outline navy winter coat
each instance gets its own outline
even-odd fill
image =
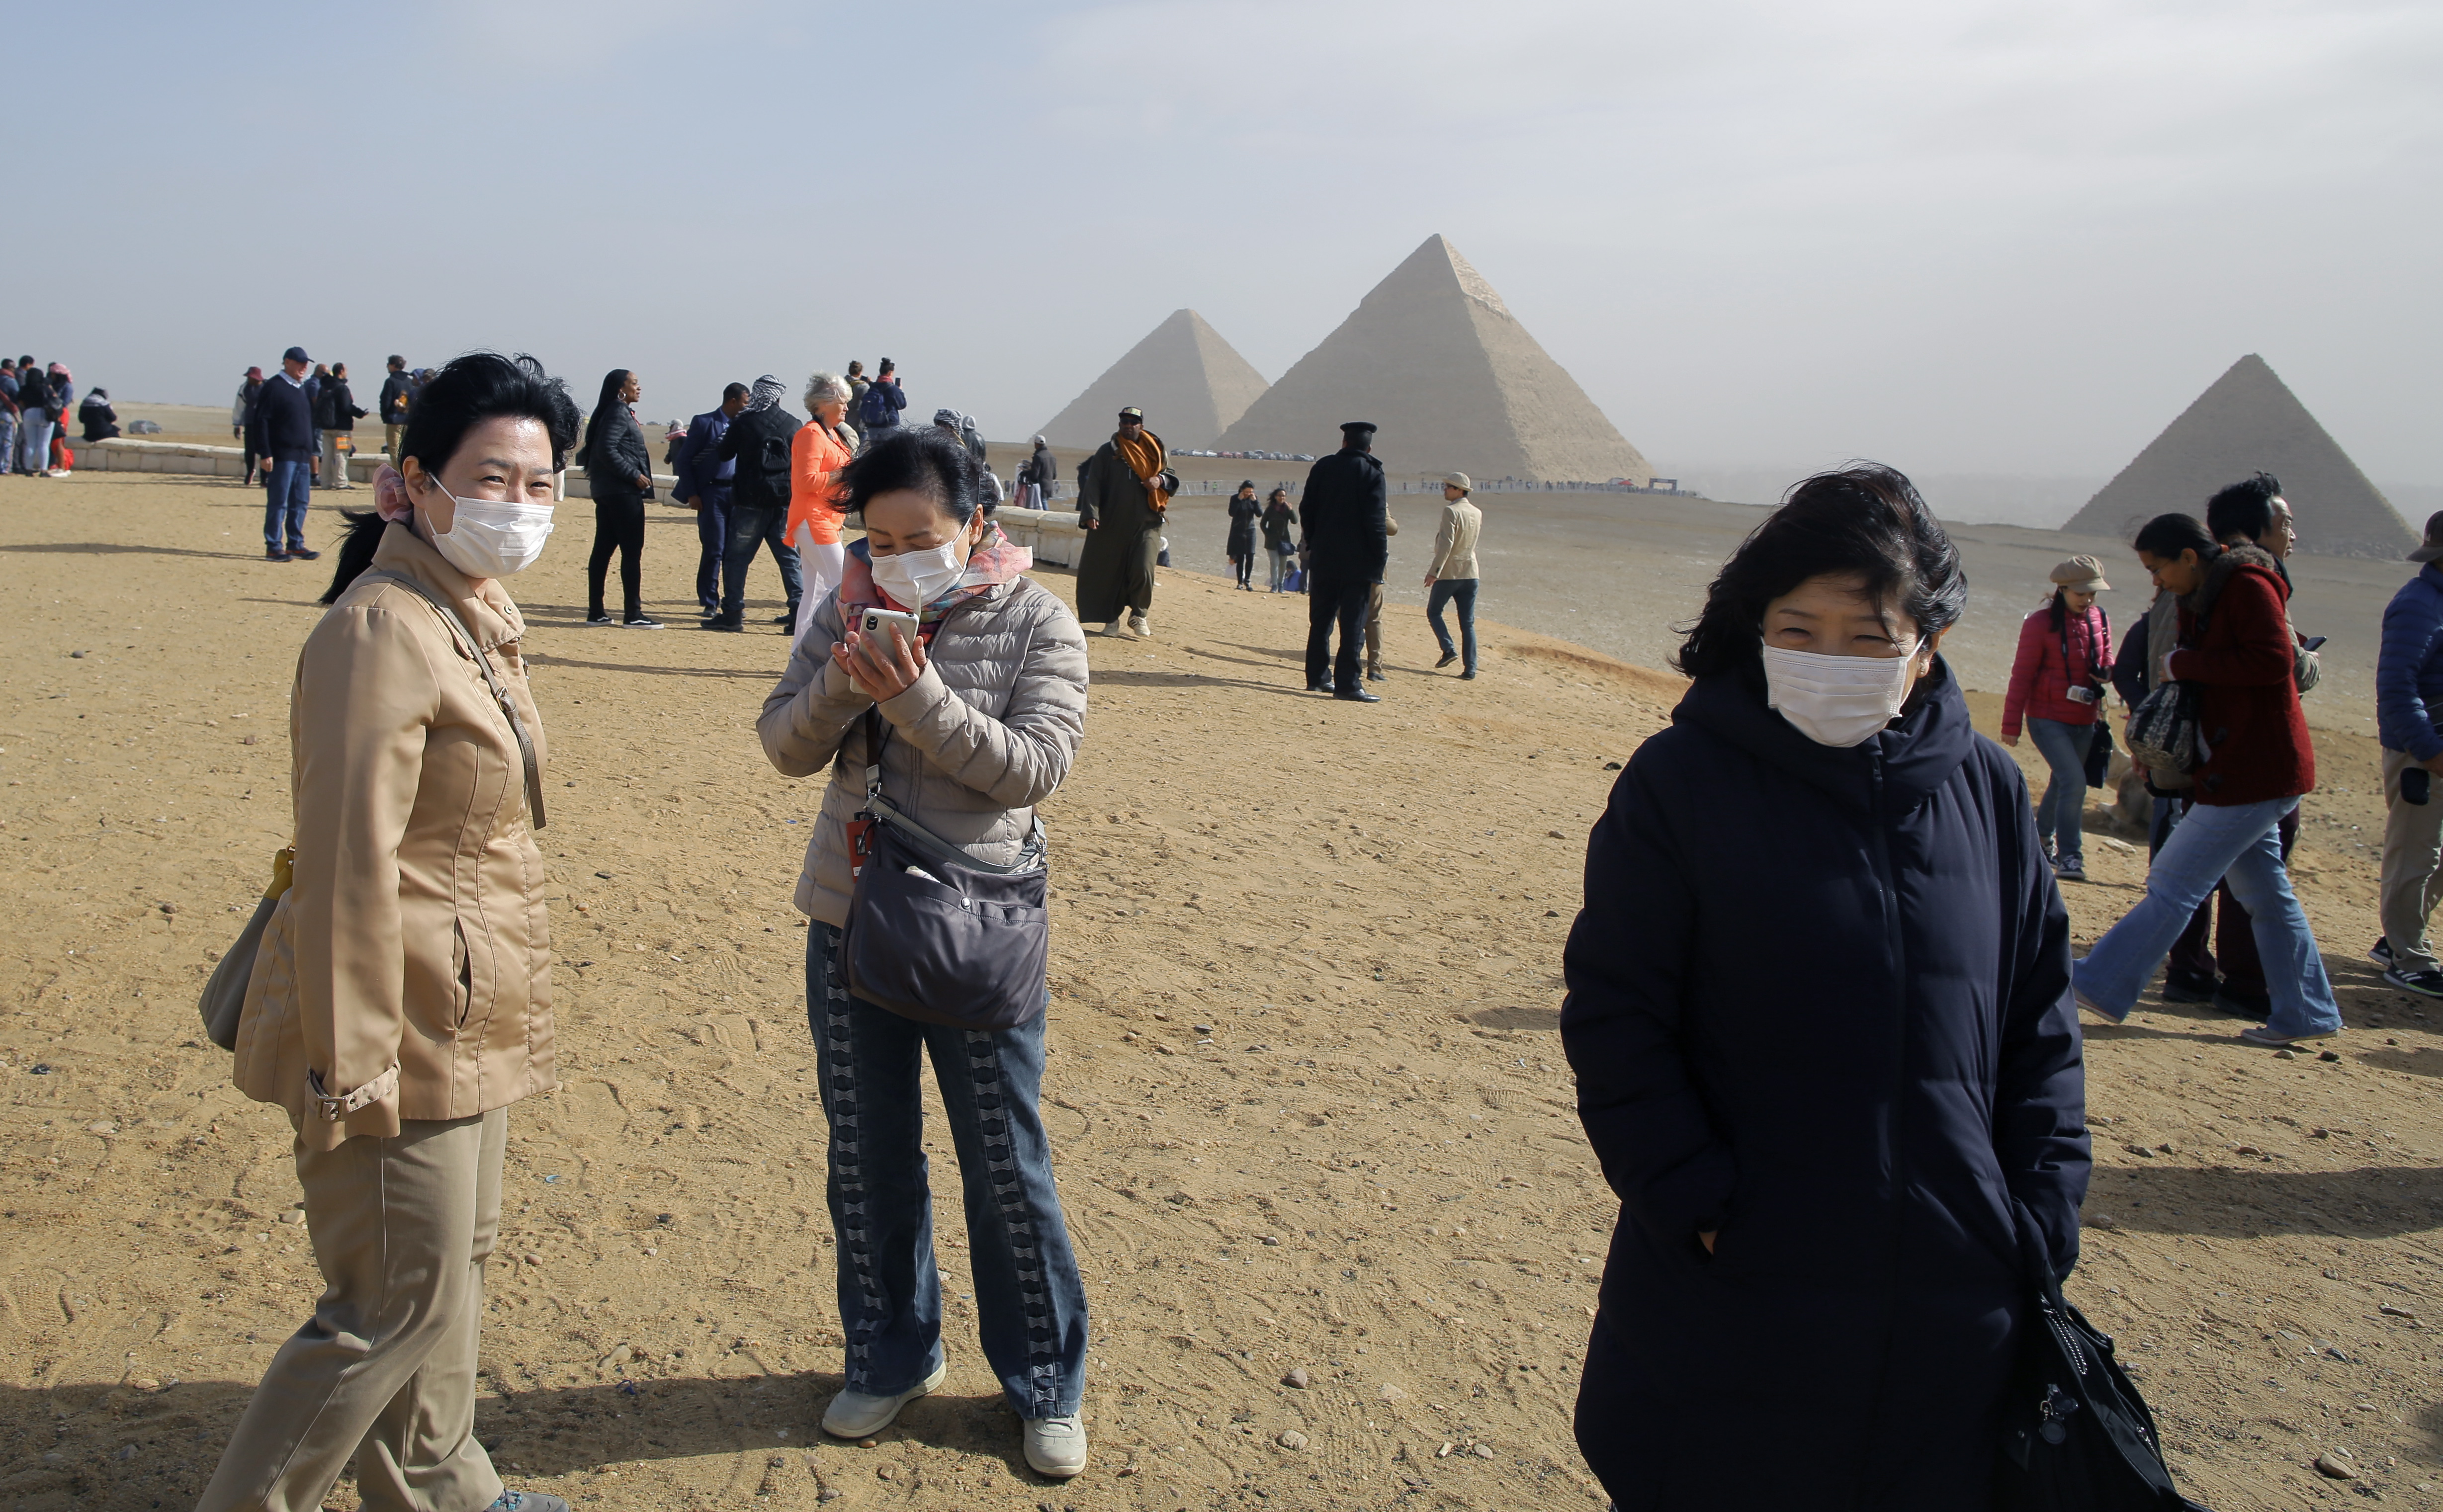
[[[2013,1212],[2031,1220],[2063,1275],[2073,1265],[2090,1162],[2066,911],[2039,848],[2024,780],[2013,759],[1974,731],[1956,680],[1938,660],[1933,682],[1898,724],[1850,750],[1817,745],[1765,705],[1759,679],[1701,678],[1619,778],[1589,845],[1585,903],[1568,941],[1562,1031],[1589,1139],[1621,1204],[1577,1416],[1579,1443],[1622,1510],[1954,1512],[1986,1505],[2003,1388],[2015,1357],[2025,1284]]]
[[[2425,762],[2443,753],[2443,570],[2429,563],[2398,590],[2384,611],[2376,683],[2380,745]]]

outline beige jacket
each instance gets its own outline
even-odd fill
[[[395,1136],[401,1120],[457,1120],[556,1086],[543,862],[528,828],[522,762],[510,725],[445,623],[424,598],[369,573],[352,585],[311,630],[300,654],[291,704],[295,877],[264,935],[237,1034],[234,1082],[248,1098],[284,1106],[309,1145],[326,1150],[354,1135]],[[403,523],[390,524],[376,554],[373,571],[416,579],[451,603],[501,674],[542,756],[543,735],[521,654],[522,617],[497,581],[477,589]],[[318,1117],[308,1071],[334,1096],[372,1087],[373,1101],[337,1123]]]
[[[762,742],[773,766],[787,776],[807,776],[837,760],[808,846],[794,902],[800,911],[836,927],[845,925],[851,893],[844,824],[864,805],[865,712],[877,706],[887,725],[882,762],[884,797],[928,830],[989,865],[1018,862],[1039,804],[1056,790],[1073,764],[1083,736],[1089,670],[1083,633],[1066,603],[1023,575],[956,606],[944,616],[918,682],[879,705],[856,689],[830,658],[843,629],[836,592],[817,608],[758,720]]]
[[[1479,575],[1475,553],[1481,520],[1480,510],[1465,498],[1445,504],[1426,574],[1437,580],[1476,579]]]

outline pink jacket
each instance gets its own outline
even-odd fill
[[[2084,615],[2066,615],[2063,633],[2053,631],[2050,605],[2031,612],[2024,622],[2006,696],[2001,728],[2005,737],[2020,734],[2024,718],[2036,717],[2074,725],[2092,724],[2101,705],[2072,701],[2067,695],[2074,680],[2062,656],[2065,637],[2080,683],[2108,683],[2113,661],[2108,622],[2100,607],[2091,605]]]

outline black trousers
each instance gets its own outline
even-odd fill
[[[1311,687],[1323,682],[1329,666],[1336,688],[1358,687],[1360,643],[1373,583],[1362,576],[1333,577],[1318,570],[1310,575],[1310,628],[1306,657],[1307,682]],[[1340,634],[1336,656],[1332,642],[1335,621]]]
[[[588,566],[589,617],[603,616],[607,566],[615,548],[621,558],[620,574],[625,604],[624,619],[643,618],[640,594],[642,548],[644,543],[645,507],[642,501],[618,501],[598,500],[595,501],[596,534]]]

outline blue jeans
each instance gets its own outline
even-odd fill
[[[846,1344],[848,1390],[889,1396],[910,1390],[942,1362],[941,1299],[922,1126],[921,1061],[929,1052],[959,1163],[982,1348],[1013,1408],[1028,1420],[1077,1412],[1089,1336],[1085,1295],[1052,1175],[1049,1143],[1038,1111],[1046,1020],[1001,1031],[975,1031],[918,1023],[848,994],[838,967],[841,931],[816,920],[809,928],[808,995],[820,1094],[830,1131],[828,1200],[837,1248],[837,1297]]]
[[[1281,592],[1286,574],[1290,553],[1286,546],[1267,548],[1269,563],[1269,587],[1271,592]]]
[[[720,606],[722,568],[727,545],[729,505],[726,497],[716,502],[700,492],[697,496],[696,521],[699,535],[700,554],[696,578],[696,593],[702,608],[709,611],[718,611]]]
[[[19,421],[16,413],[0,410],[0,475],[15,470],[15,445]]]
[[[789,614],[794,619],[802,592],[802,568],[798,552],[785,542],[786,507],[741,505],[733,499],[728,510],[728,531],[725,553],[720,617],[726,624],[743,623],[746,574],[760,546],[768,545],[782,578]]]
[[[50,435],[53,426],[44,411],[28,411],[20,422],[20,469],[28,474],[39,474],[47,470]]]
[[[2084,767],[2094,727],[2030,716],[2025,721],[2028,734],[2049,767],[2050,779],[2034,813],[2040,839],[2064,862],[2083,860],[2083,812],[2087,790]]]
[[[1427,617],[1442,654],[1448,656],[1460,649],[1464,669],[1472,671],[1478,667],[1478,651],[1474,621],[1478,579],[1438,579],[1428,592]],[[1460,647],[1455,647],[1442,615],[1445,605],[1457,605],[1461,635]]]
[[[287,549],[304,549],[304,524],[310,502],[312,465],[309,461],[278,461],[272,465],[265,518],[265,540],[267,550],[284,550],[282,533],[285,519]]]
[[[2073,983],[2089,1004],[2116,1018],[2126,1016],[2203,900],[2224,880],[2250,917],[2272,1008],[2267,1028],[2278,1033],[2328,1032],[2341,1027],[2342,1017],[2306,918],[2289,885],[2281,854],[2278,823],[2299,801],[2294,796],[2243,805],[2191,805],[2151,865],[2146,895],[2073,966]]]

